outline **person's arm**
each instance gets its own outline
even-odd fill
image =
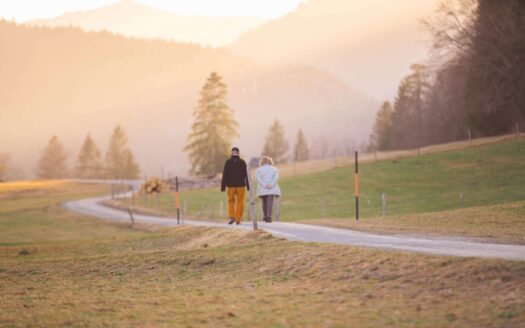
[[[244,169],[245,175],[246,187],[249,192],[250,188],[248,176],[249,172],[248,171],[248,165],[247,167],[246,162],[244,162]]]
[[[262,177],[260,168],[256,170],[255,171],[255,177],[257,180],[257,184],[261,185],[262,186],[266,186],[266,185],[263,180]]]
[[[224,192],[226,190],[227,178],[228,165],[228,161],[227,160],[224,166],[222,177],[221,186],[221,192]]]
[[[273,177],[270,183],[268,184],[272,187],[270,189],[276,186],[278,182],[279,178],[279,173],[277,169],[275,169],[275,172]]]

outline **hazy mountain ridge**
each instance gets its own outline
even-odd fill
[[[281,119],[292,146],[299,127],[303,128],[308,139],[320,136],[367,138],[377,104],[334,77],[317,69],[300,65],[275,66],[259,65],[246,58],[232,55],[224,49],[213,49],[171,42],[130,39],[102,32],[89,33],[73,28],[36,28],[4,22],[0,23],[0,50],[3,60],[0,64],[0,117],[3,127],[0,132],[0,152],[11,153],[16,164],[24,163],[27,171],[31,169],[48,139],[55,133],[64,141],[74,160],[86,134],[90,132],[98,145],[104,150],[112,128],[121,123],[129,134],[131,146],[141,166],[149,174],[159,174],[161,165],[168,171],[186,174],[188,166],[186,154],[182,152],[191,123],[193,109],[197,103],[199,91],[210,72],[216,71],[223,76],[229,88],[229,102],[241,127],[241,137],[236,143],[243,148],[246,156],[259,154],[269,125],[274,118]]]
[[[371,0],[364,2],[341,0],[310,0],[300,4],[297,10],[279,19],[270,21],[259,27],[246,32],[229,47],[233,52],[245,55],[264,63],[301,63],[314,66],[327,71],[348,83],[379,99],[390,98],[394,95],[398,82],[408,71],[411,63],[424,59],[428,46],[424,41],[427,37],[420,24],[419,19],[433,12],[435,0],[427,0],[415,2],[410,0]]]
[[[153,39],[159,38],[173,41],[215,46],[222,46],[234,41],[241,33],[264,23],[265,19],[254,17],[217,17],[185,16],[155,9],[145,5],[128,0],[124,0],[98,9],[68,13],[52,19],[37,19],[25,23],[32,26],[45,26],[49,27],[68,26],[79,27],[88,31],[101,31],[105,30],[126,36]]]

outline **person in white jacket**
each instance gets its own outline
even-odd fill
[[[266,222],[272,222],[271,215],[272,217],[272,210],[274,197],[278,197],[281,196],[281,191],[278,184],[279,176],[278,169],[273,166],[273,161],[270,157],[264,156],[260,160],[259,167],[256,171],[257,187],[257,196],[261,198],[263,211],[263,220]]]

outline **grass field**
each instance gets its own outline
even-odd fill
[[[113,228],[110,224],[101,230],[101,226],[93,223],[92,219],[81,219],[76,215],[62,210],[58,204],[67,200],[91,197],[107,193],[107,188],[100,185],[82,184],[77,184],[60,181],[36,181],[30,182],[0,183],[0,245],[9,245],[39,243],[50,241],[61,241],[85,239],[90,239],[101,237],[114,236],[119,229]]]
[[[417,157],[368,163],[360,166],[360,210],[362,219],[358,226],[354,222],[332,219],[351,219],[355,218],[354,183],[353,166],[302,175],[283,177],[280,183],[283,192],[281,220],[286,221],[301,221],[310,220],[317,223],[342,226],[375,231],[441,233],[494,238],[512,242],[524,243],[525,229],[525,211],[521,202],[525,200],[525,138],[445,152],[428,154]],[[189,217],[218,219],[220,215],[220,203],[225,208],[225,196],[215,188],[183,192],[182,197],[187,203]],[[160,211],[174,213],[173,194],[160,195]],[[381,193],[387,194],[387,219],[382,218]],[[137,205],[144,207],[143,198],[137,198]],[[156,202],[150,198],[149,207],[156,208]],[[463,193],[463,210],[460,201],[459,193]],[[323,218],[325,201],[327,218]],[[226,214],[223,209],[223,220]]]
[[[246,232],[207,228],[160,228],[111,224],[64,211],[58,204],[64,200],[102,193],[107,190],[98,186],[71,184],[50,185],[46,188],[20,189],[15,192],[0,191],[0,241],[0,327],[55,327],[59,326],[88,327],[116,326],[165,327],[349,327],[407,326],[417,327],[520,327],[525,320],[525,262],[442,257],[341,246],[291,242],[260,232]]]
[[[351,166],[354,162],[354,156],[329,158],[295,163],[284,163],[278,165],[281,177],[287,176],[302,175],[315,172],[324,171],[339,167]],[[460,150],[474,146],[486,145],[516,138],[516,134],[512,135],[506,135],[473,139],[470,141],[459,141],[442,144],[432,145],[426,146],[419,149],[419,154],[432,154],[447,151]],[[381,151],[373,153],[367,153],[359,155],[361,163],[369,163],[377,161],[390,160],[397,160],[405,158],[413,157],[418,155],[418,149],[411,149],[407,150]]]
[[[344,219],[315,219],[300,221],[302,223],[327,226],[378,233],[441,236],[457,236],[478,238],[482,241],[497,242],[513,244],[525,244],[525,201],[503,204],[427,213],[407,214],[384,218],[376,217],[359,221]]]

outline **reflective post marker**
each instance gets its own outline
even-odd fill
[[[176,204],[177,222],[177,224],[180,224],[180,201],[179,190],[179,186],[178,177],[175,177],[175,184],[176,194],[175,192]]]
[[[356,221],[360,220],[359,219],[359,179],[358,160],[358,151],[355,151],[355,191],[356,211]]]

